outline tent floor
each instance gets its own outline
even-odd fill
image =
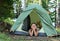
[[[16,31],[14,32],[10,32],[10,34],[18,35],[25,36],[29,36],[29,33],[28,32]],[[38,33],[38,36],[43,37],[47,37],[46,33]]]

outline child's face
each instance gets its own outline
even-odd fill
[[[32,24],[31,28],[33,28],[31,29],[37,28],[36,25],[37,24]]]

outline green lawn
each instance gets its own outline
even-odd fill
[[[36,37],[24,36],[16,36],[15,34],[15,36],[3,33],[0,33],[0,41],[60,41],[60,37],[49,38],[45,37]],[[60,29],[58,28],[56,29],[58,33],[60,33]]]
[[[60,41],[60,37],[51,38],[45,37],[36,37],[24,36],[16,36],[15,34],[15,36],[7,34],[1,33],[0,34],[0,41]]]
[[[1,33],[0,34],[0,41],[11,41],[11,39],[7,34]]]

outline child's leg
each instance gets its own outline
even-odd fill
[[[31,28],[29,31],[30,36],[33,36],[33,30]]]

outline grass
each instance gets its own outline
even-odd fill
[[[7,34],[1,33],[0,34],[0,41],[11,41],[11,39]]]
[[[60,41],[60,38],[59,37],[53,38],[41,37],[35,37],[23,36],[12,36],[14,35],[10,36],[9,34],[1,33],[0,34],[0,41]],[[59,28],[55,29],[58,30],[56,31],[60,33],[60,29]]]
[[[60,38],[59,37],[55,38],[51,38],[43,37],[35,37],[23,36],[12,36],[14,35],[11,36],[7,34],[3,33],[0,33],[0,41],[56,41],[54,40],[60,41]]]

